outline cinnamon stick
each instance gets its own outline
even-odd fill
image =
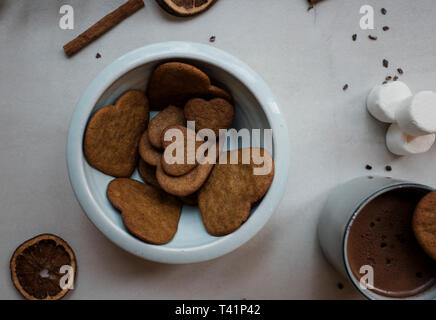
[[[77,37],[65,45],[63,48],[67,56],[70,57],[91,43],[102,35],[137,11],[143,7],[144,7],[144,0],[128,0],[125,4],[121,6],[117,9],[104,17],[88,29]]]

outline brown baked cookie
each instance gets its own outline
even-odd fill
[[[135,180],[123,178],[118,178],[109,183],[107,191],[107,195],[109,200],[115,208],[121,211],[123,223],[130,233],[136,237],[146,242],[153,244],[164,244],[170,242],[176,233],[182,209],[182,204],[177,198],[173,197],[158,189]]]
[[[263,149],[255,148],[247,148],[245,149],[233,150],[221,154],[219,163],[214,168],[207,181],[198,193],[198,198],[199,206],[204,224],[207,230],[211,235],[218,236],[223,236],[231,233],[238,229],[242,223],[248,219],[252,204],[260,200],[268,190],[273,180],[274,174],[274,167],[273,160],[270,154]],[[262,164],[254,164],[253,157],[249,153],[253,150],[261,155],[265,157],[265,169],[261,171]],[[237,164],[232,164],[231,160],[237,153],[238,159]],[[248,164],[243,164],[243,153],[245,153]],[[254,169],[260,170],[261,175],[254,175]],[[227,165],[222,161],[227,158]]]
[[[162,109],[170,105],[173,105],[183,107],[188,100],[194,97],[202,96],[207,93],[211,84],[208,76],[196,67],[188,64],[177,62],[170,62],[158,66],[153,72],[149,80],[147,92],[150,100],[150,104],[153,109]]]
[[[203,97],[204,99],[209,100],[216,98],[221,98],[226,100],[230,103],[233,103],[233,99],[231,95],[225,90],[213,85],[212,84],[209,88],[208,93],[204,96]]]
[[[179,197],[180,200],[185,204],[192,206],[197,206],[198,204],[198,196],[197,192],[194,193],[188,196],[184,197]]]
[[[436,191],[433,191],[421,199],[416,208],[413,216],[412,223],[414,233],[417,240],[420,245],[424,250],[432,259],[436,261]]]
[[[161,138],[162,133],[164,129],[170,126],[175,125],[184,125],[185,121],[183,109],[173,106],[169,106],[163,110],[159,113],[150,121],[148,130],[148,136],[150,144],[154,147],[159,149],[163,149]]]
[[[161,160],[162,169],[169,175],[174,176],[181,176],[186,174],[192,170],[197,166],[196,153],[198,147],[202,145],[203,141],[196,141],[196,132],[181,125],[178,125],[168,127],[163,131],[161,139],[165,151],[162,153]],[[181,156],[177,154],[177,150],[183,150],[182,159],[176,159]],[[176,139],[175,133],[183,135],[183,139]],[[168,133],[168,138],[172,136],[172,140],[165,140],[165,134]],[[170,163],[172,159],[175,163]],[[193,149],[190,145],[193,144]],[[188,144],[188,138],[189,139],[189,147]],[[173,130],[176,131],[169,132]],[[192,150],[187,149],[192,148]]]
[[[138,166],[138,172],[143,181],[150,185],[151,185],[157,188],[161,189],[159,183],[157,182],[156,175],[156,167],[148,164],[144,161],[141,159],[139,159]]]
[[[87,126],[84,139],[84,152],[90,165],[106,174],[117,177],[130,177],[135,169],[138,158],[138,146],[141,135],[146,128],[149,117],[149,107],[147,98],[143,92],[136,90],[132,90],[127,92],[120,97],[113,106],[107,106],[100,109],[91,117]]]
[[[199,98],[195,98],[188,101],[184,109],[184,114],[187,121],[195,121],[195,127],[197,131],[204,129],[212,129],[218,138],[219,135],[219,129],[228,129],[232,124],[234,116],[234,108],[228,101],[221,98],[216,98],[209,101]]]
[[[161,189],[156,177],[156,167],[149,165],[146,163],[141,159],[140,158],[138,166],[138,170],[139,174],[141,177],[146,183],[151,185],[159,189]],[[197,193],[192,193],[194,194],[184,197],[179,197],[180,200],[184,203],[192,206],[196,206],[198,204]]]
[[[154,148],[153,147],[150,143],[148,137],[148,130],[146,130],[142,135],[139,144],[139,153],[141,158],[148,164],[153,166],[157,166],[157,165],[160,161],[161,156],[161,152],[160,152]]]
[[[158,165],[156,171],[156,177],[159,184],[163,190],[172,195],[180,197],[185,197],[190,195],[194,193],[199,190],[207,179],[209,175],[213,168],[214,164],[208,163],[198,165],[198,166],[185,175],[177,177],[171,176],[166,174],[162,168],[161,164]]]

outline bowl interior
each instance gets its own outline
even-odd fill
[[[203,61],[186,59],[171,59],[171,61],[185,62],[196,66],[208,74],[213,83],[229,91],[234,98],[235,116],[232,127],[238,130],[244,128],[249,129],[271,129],[271,126],[263,109],[251,91],[240,81],[231,74],[219,67]],[[188,249],[209,244],[220,239],[207,233],[202,221],[200,212],[198,208],[184,205],[177,233],[171,242],[163,246],[168,248],[181,249]],[[162,60],[144,64],[126,73],[110,85],[104,92],[96,103],[92,113],[104,106],[113,104],[119,96],[128,90],[133,89],[146,90],[148,79],[153,69],[159,64],[166,61]],[[118,228],[128,234],[122,222],[120,213],[112,207],[106,196],[106,189],[109,182],[115,178],[106,175],[91,167],[83,156],[83,164],[86,178],[90,191],[106,216]],[[231,150],[240,147],[264,147],[274,156],[273,147],[263,143],[263,140],[243,144],[240,138],[237,145],[229,139],[226,149]],[[132,178],[142,181],[136,170]],[[258,207],[254,205],[250,215],[255,215]],[[235,232],[242,232],[245,226],[243,225]],[[157,112],[152,112],[151,117],[155,116]]]

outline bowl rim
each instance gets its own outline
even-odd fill
[[[255,235],[266,223],[272,215],[279,204],[286,187],[290,160],[290,145],[286,120],[279,107],[271,90],[264,80],[246,64],[233,56],[221,50],[208,45],[198,43],[173,41],[149,45],[131,51],[117,59],[100,72],[87,88],[80,99],[73,113],[68,134],[67,149],[67,163],[70,180],[76,196],[83,210],[96,227],[110,240],[123,249],[139,257],[152,261],[171,264],[181,264],[205,261],[217,258],[234,250],[241,246]],[[83,135],[90,115],[100,97],[115,81],[128,72],[144,64],[168,59],[185,59],[198,60],[204,63],[214,65],[224,70],[239,80],[248,88],[258,101],[265,114],[272,129],[275,167],[275,176],[272,184],[268,192],[258,206],[257,210],[263,213],[252,216],[235,232],[210,243],[187,249],[152,245],[135,238],[126,231],[120,230],[113,221],[108,218],[92,194],[86,178],[84,167]]]

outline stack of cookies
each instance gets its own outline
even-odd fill
[[[219,142],[220,130],[230,129],[234,116],[233,98],[227,91],[211,84],[209,76],[194,66],[178,62],[169,62],[158,66],[150,76],[146,93],[138,90],[127,91],[116,101],[115,105],[101,108],[90,119],[84,136],[84,151],[89,164],[104,173],[117,178],[108,185],[107,196],[113,206],[121,212],[123,223],[131,234],[146,242],[154,244],[164,244],[170,242],[177,231],[183,204],[199,206],[204,224],[209,234],[221,236],[234,232],[248,219],[252,204],[260,200],[270,187],[274,176],[273,159],[265,149],[251,148],[221,152],[222,146]],[[260,155],[271,169],[263,175],[254,174],[255,169],[266,165],[253,160],[252,154]],[[130,179],[136,168],[145,183]],[[149,122],[150,109],[161,111]],[[222,161],[237,157],[237,161]]]

